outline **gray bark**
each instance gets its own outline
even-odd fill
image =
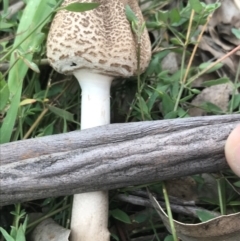
[[[144,122],[120,124],[115,124],[62,134],[26,140],[0,145],[0,205],[4,205],[31,200],[55,196],[59,196],[98,190],[106,190],[148,183],[205,172],[217,172],[227,167],[224,155],[224,144],[231,130],[240,123],[240,115],[230,115],[226,116],[215,116]]]

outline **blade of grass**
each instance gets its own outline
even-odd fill
[[[186,55],[187,47],[189,43],[190,39],[189,39],[190,37],[191,29],[194,16],[195,12],[193,9],[191,12],[191,16],[190,16],[188,28],[187,33],[186,40],[185,40],[183,52],[181,64],[181,76],[180,80],[181,86],[177,99],[177,101],[175,103],[174,110],[172,111],[177,111],[178,105],[184,89],[184,77],[185,79],[184,72],[184,68],[186,60],[185,61]]]
[[[186,83],[189,72],[194,58],[198,47],[201,39],[209,22],[211,18],[211,16],[209,16],[205,24],[202,28],[201,32],[198,37],[197,41],[195,45],[189,61],[187,67],[185,74],[181,82],[181,88],[178,95],[176,103],[174,109],[176,111],[178,107],[180,101],[184,88],[185,83]],[[193,15],[192,18],[193,18],[194,11],[192,11],[191,15]],[[187,45],[187,42],[186,43]]]
[[[49,15],[55,10],[50,7],[51,3],[54,7],[56,4],[56,0],[30,0],[27,5],[24,11],[21,19],[19,24],[17,34],[14,42],[13,49],[21,43],[23,43],[20,46],[23,51],[30,52],[24,56],[28,61],[32,61],[34,49],[38,47],[39,43],[36,41],[36,31],[34,34],[30,34],[36,26],[40,25],[37,31],[39,33],[46,22]],[[20,101],[22,89],[22,83],[25,76],[28,70],[28,68],[22,60],[19,60],[9,72],[8,81],[9,88],[11,96],[11,105],[8,111],[0,130],[0,143],[4,143],[9,142],[12,134],[15,122],[17,117],[18,109]],[[10,60],[10,66],[16,61],[15,56],[13,51]],[[26,40],[23,42],[21,41]]]
[[[34,227],[42,221],[55,215],[56,214],[60,213],[62,211],[67,209],[71,207],[71,205],[69,204],[66,205],[61,207],[53,211],[46,214],[40,218],[35,221],[31,223],[27,226],[27,232],[26,232],[27,234],[33,230],[30,228]]]
[[[7,14],[7,13],[9,6],[9,0],[3,0],[3,13],[6,14]]]
[[[196,74],[190,78],[189,79],[187,82],[187,86],[189,86],[193,81],[201,76],[206,73],[217,64],[221,62],[225,59],[232,55],[236,52],[240,50],[240,45],[238,45],[238,46],[234,48],[234,49],[230,51],[226,54],[214,62],[213,62],[206,68]]]
[[[222,215],[226,215],[226,186],[225,179],[223,178],[219,178],[221,179],[217,179],[218,194],[219,198],[219,204],[221,212]]]
[[[229,114],[232,114],[233,112],[233,106],[235,98],[236,91],[237,87],[238,79],[239,81],[240,69],[240,63],[239,61],[237,71],[234,81],[234,87],[232,93],[232,98],[230,103]]]
[[[163,183],[163,191],[165,203],[167,211],[167,212],[169,219],[169,223],[170,225],[173,238],[174,241],[178,241],[178,239],[175,227],[173,218],[170,205],[169,199],[166,187],[164,181]]]

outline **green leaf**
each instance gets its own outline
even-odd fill
[[[208,13],[213,13],[215,10],[221,6],[221,2],[217,1],[219,2],[211,3],[213,4],[208,4],[205,6]]]
[[[174,37],[170,39],[171,43],[175,45],[179,45],[182,46],[183,44],[182,40],[181,42],[179,38]]]
[[[169,13],[169,16],[171,23],[176,23],[180,21],[181,17],[179,12],[177,8],[172,9]]]
[[[232,109],[234,110],[239,108],[240,106],[240,94],[235,94],[237,95],[233,95],[232,99],[233,103],[232,104]]]
[[[145,115],[149,115],[149,112],[148,107],[145,101],[141,95],[139,98],[139,106],[140,110],[142,110],[144,114]]]
[[[96,8],[101,4],[99,3],[79,3],[75,2],[63,7],[59,7],[56,11],[63,10],[67,10],[73,12],[83,12],[95,9]]]
[[[200,94],[202,92],[199,90],[194,88],[189,90],[194,94]],[[191,97],[192,97],[192,96],[191,95]]]
[[[162,59],[166,56],[171,52],[169,49],[164,49],[166,50],[163,50],[158,53],[154,55],[154,59],[155,57],[158,61]],[[160,72],[159,70],[158,73]]]
[[[201,107],[202,108],[208,112],[215,113],[222,113],[222,111],[219,107],[214,104],[209,102],[206,102],[202,104]]]
[[[18,213],[14,210],[9,213],[12,214],[14,216],[18,216]]]
[[[177,118],[178,114],[178,112],[176,111],[172,111],[170,112],[165,115],[164,114],[164,119],[173,119]]]
[[[46,34],[42,32],[39,32],[35,34],[34,42],[34,46],[38,46],[41,45],[46,38]]]
[[[195,12],[200,13],[202,12],[203,8],[203,7],[199,0],[189,0],[189,3],[191,7]]]
[[[33,70],[34,72],[39,73],[40,73],[40,71],[38,67],[34,62],[30,61],[27,59],[23,57],[22,58],[22,59],[24,62],[28,67],[29,68]]]
[[[149,218],[149,216],[145,213],[137,213],[134,217],[134,222],[141,223],[142,223],[148,220]]]
[[[44,136],[51,135],[53,134],[54,127],[55,121],[52,122],[54,123],[52,123],[45,128],[44,131]]]
[[[148,69],[147,67],[146,74],[148,75],[152,75],[153,73],[157,73],[157,69],[159,68],[159,61],[157,57],[153,57],[149,64]]]
[[[111,236],[114,240],[119,241],[120,241],[120,240],[116,234],[112,233],[111,232]]]
[[[12,27],[16,25],[12,23],[8,23],[1,20],[0,23],[0,28],[1,30],[6,29],[12,28]]]
[[[110,214],[116,219],[125,223],[130,224],[131,224],[131,221],[129,217],[126,213],[119,209],[115,209],[115,210],[110,211]]]
[[[146,21],[146,27],[149,28],[159,28],[161,25],[160,24],[156,22],[152,22],[148,21],[147,23]]]
[[[177,99],[178,94],[179,92],[180,86],[179,85],[179,81],[174,81],[172,85],[172,89],[170,94],[173,99]]]
[[[198,217],[201,221],[201,222],[205,222],[210,220],[216,217],[215,215],[214,215],[210,212],[206,210],[197,210],[196,213]]]
[[[214,80],[206,81],[202,83],[202,86],[210,87],[210,86],[222,84],[229,83],[230,80],[228,79],[230,78],[224,77],[222,78],[221,78]]]
[[[174,239],[172,235],[167,235],[164,240],[165,241],[174,241]]]
[[[240,187],[240,181],[238,181],[232,184],[235,185],[233,186]]]
[[[26,216],[22,225],[24,233],[26,232],[28,220],[28,216]]]
[[[175,104],[174,102],[167,93],[163,93],[162,100],[162,110],[164,114],[165,117],[166,115],[167,114],[173,111],[174,109]]]
[[[48,4],[50,3],[55,5],[57,4],[56,0],[28,0],[19,23],[17,32],[15,36],[14,43],[11,52],[19,48],[24,54],[24,58],[28,60],[28,61],[32,61],[33,55],[33,50],[37,48],[36,44],[40,44],[35,39],[36,34],[40,32],[43,27],[46,23],[52,12],[53,14],[53,10]],[[10,141],[17,116],[22,91],[23,79],[25,78],[28,68],[22,60],[19,60],[11,69],[8,76],[8,83],[11,99],[11,104],[4,119],[4,121],[0,129],[0,143],[6,143]],[[10,59],[10,67],[15,63],[15,57],[13,52]],[[38,27],[38,28],[35,32],[34,30]]]
[[[26,99],[20,102],[20,106],[22,106],[32,104],[36,102],[38,100],[34,99]]]
[[[228,205],[233,206],[240,206],[240,201],[232,201],[228,203]]]
[[[150,98],[149,97],[147,104],[149,112],[150,111],[151,111],[156,101],[159,96],[158,92],[154,90],[154,91],[149,94]]]
[[[4,80],[0,80],[0,111],[3,111],[5,107],[6,107],[8,102],[9,102],[9,98],[10,94],[9,88],[7,84]]]
[[[48,107],[50,111],[64,119],[65,119],[71,122],[74,122],[74,115],[67,111],[54,106],[49,105]]]
[[[5,239],[7,241],[15,241],[4,229],[0,227],[0,231]]]
[[[44,128],[42,128],[40,134],[37,135],[37,137],[52,135],[54,132],[54,128],[55,122],[56,120],[53,121],[53,122]]]
[[[223,65],[222,63],[218,63],[216,64],[211,68],[206,71],[206,73],[210,73],[215,71],[221,68]],[[209,68],[210,65],[212,65],[212,63],[208,62],[204,63],[202,63],[199,67],[200,70],[204,70],[208,68]]]
[[[127,18],[129,22],[132,22],[137,23],[138,22],[138,18],[137,17],[129,5],[127,4],[125,8],[125,13]]]
[[[14,240],[16,240],[17,232],[17,228],[15,226],[11,226],[11,230],[10,235],[13,239],[14,237]]]
[[[157,12],[157,20],[158,22],[162,22],[166,24],[168,20],[168,15],[169,17],[168,12],[169,11],[161,11],[161,10]]]
[[[26,241],[25,235],[22,224],[21,224],[17,231],[16,241]]]
[[[180,107],[179,106],[177,110],[178,116],[179,117],[181,118],[190,117],[188,114],[188,111],[185,110]]]
[[[231,30],[233,34],[234,34],[236,38],[240,39],[240,29],[232,28]]]

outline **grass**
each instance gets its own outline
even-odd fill
[[[140,76],[114,83],[112,89],[112,122],[124,122],[167,119],[174,118],[184,118],[189,116],[188,111],[191,106],[191,101],[203,88],[196,88],[193,84],[196,79],[210,72],[215,76],[215,82],[208,82],[208,86],[231,82],[235,84],[232,97],[229,101],[227,111],[223,111],[218,107],[209,103],[202,106],[208,114],[222,114],[239,113],[240,96],[234,92],[239,86],[239,66],[234,80],[230,75],[224,78],[218,78],[218,71],[225,68],[220,62],[237,51],[238,47],[214,62],[210,61],[206,63],[202,60],[198,45],[211,14],[218,6],[218,4],[203,6],[197,1],[191,1],[187,6],[184,0],[167,11],[169,1],[153,1],[143,12],[146,18],[146,26],[150,32],[152,43],[152,59],[146,72]],[[18,140],[68,132],[79,128],[79,114],[80,91],[77,83],[72,77],[59,75],[50,68],[46,62],[46,38],[53,15],[61,1],[53,0],[29,0],[24,10],[19,11],[8,19],[8,10],[11,0],[4,0],[0,3],[3,10],[0,20],[0,49],[0,144]],[[141,237],[155,236],[157,240],[177,240],[176,235],[170,236],[160,219],[148,207],[136,205],[131,201],[127,202],[122,201],[117,198],[118,194],[131,194],[135,193],[144,192],[146,186],[136,187],[110,191],[110,211],[109,224],[113,240],[124,240],[127,236],[132,240]],[[47,217],[51,217],[64,227],[69,228],[71,197],[60,197],[1,207],[0,231],[7,241],[18,240],[25,240],[25,236],[42,220]],[[210,198],[201,196],[201,204],[206,210],[219,211],[223,214],[230,212],[238,212],[240,208],[239,196],[235,191],[239,186],[238,180],[229,170],[216,176],[217,183],[216,188],[218,195]],[[172,53],[180,56],[179,67],[172,73],[163,68],[162,63],[167,55]],[[172,216],[165,185],[160,183],[147,186],[150,190],[166,200],[169,217]],[[173,217],[188,222],[197,223],[196,217],[185,217],[173,212]],[[205,180],[200,174],[191,178],[196,181],[199,191],[204,186]],[[41,218],[31,220],[26,217],[35,212],[43,213]],[[174,231],[173,219],[170,218],[171,226]],[[205,26],[199,31],[198,25]],[[201,63],[196,65],[196,60]]]

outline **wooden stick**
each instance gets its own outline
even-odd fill
[[[31,200],[98,190],[106,190],[147,183],[206,172],[217,172],[227,167],[224,155],[224,144],[231,130],[240,123],[240,115],[228,115],[224,116],[214,116],[156,121],[121,124],[115,124],[62,134],[14,142],[0,145],[0,205],[4,205]]]

